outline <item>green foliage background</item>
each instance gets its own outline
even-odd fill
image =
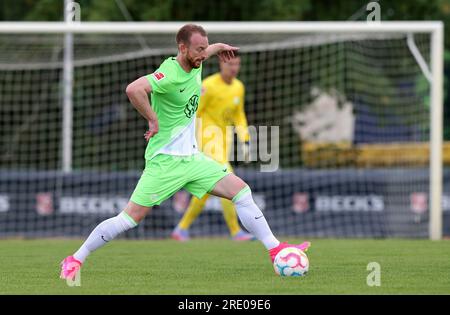
[[[230,0],[222,1],[200,0],[120,0],[126,7],[134,21],[330,21],[365,20],[367,16],[366,5],[371,1],[367,0]],[[447,79],[450,75],[450,0],[380,0],[381,20],[442,20],[445,24],[446,67],[445,72]],[[64,0],[0,0],[0,21],[59,21],[63,19],[63,6]],[[117,3],[119,0],[77,0],[81,8],[81,21],[126,21]],[[450,105],[446,97],[445,116],[446,122],[450,122]],[[446,139],[450,139],[450,128],[446,129],[445,135]],[[446,84],[445,90],[449,90],[450,86]]]
[[[78,0],[81,10],[81,21],[127,21],[118,4],[122,2],[128,10],[132,20],[137,21],[334,21],[365,20],[369,12],[365,9],[370,0],[231,0],[221,1],[198,0]],[[450,140],[450,84],[450,0],[380,0],[381,14],[381,19],[385,21],[392,20],[442,20],[445,24],[445,76],[444,139]],[[63,8],[64,0],[0,0],[0,21],[61,21],[63,17]],[[47,148],[44,153],[48,151],[56,152],[56,148]],[[30,137],[30,144],[36,143],[37,139]],[[282,134],[283,138],[290,139],[289,134]],[[45,165],[51,168],[58,168],[57,165]],[[56,163],[57,159],[49,158],[43,160],[50,160]],[[42,104],[48,104],[49,100],[42,100]],[[297,154],[293,152],[285,155],[294,156]],[[430,101],[425,99],[425,104]],[[42,143],[48,142],[43,139]],[[55,111],[53,115],[59,114]],[[424,81],[424,85],[429,84]]]

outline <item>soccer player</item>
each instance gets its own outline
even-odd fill
[[[217,162],[198,151],[195,134],[195,114],[197,110],[201,87],[202,61],[214,55],[218,55],[219,59],[226,61],[230,59],[238,48],[222,43],[209,44],[207,34],[201,26],[187,23],[177,32],[176,39],[178,50],[177,56],[167,58],[154,73],[139,78],[127,86],[126,93],[130,101],[139,113],[147,120],[149,130],[143,135],[148,142],[145,154],[145,168],[125,209],[119,214],[100,223],[91,233],[79,249],[72,255],[65,258],[61,263],[61,278],[74,280],[77,274],[88,255],[124,232],[137,226],[154,206],[167,199],[180,189],[184,188],[200,199],[207,193],[231,200],[234,204],[239,218],[248,231],[264,244],[272,260],[280,250],[288,246],[295,246],[305,251],[311,245],[308,241],[297,246],[279,242],[272,232],[263,214],[253,200],[250,187],[241,179]]]
[[[212,75],[203,80],[202,91],[197,116],[198,120],[197,137],[199,148],[203,153],[227,167],[228,171],[233,172],[232,168],[228,160],[231,141],[233,135],[227,127],[232,125],[236,126],[236,131],[240,140],[243,144],[245,162],[249,162],[249,136],[246,116],[244,110],[244,84],[237,78],[240,68],[240,58],[237,54],[227,62],[220,62],[220,72]],[[188,208],[177,226],[172,233],[172,238],[181,241],[189,241],[189,228],[204,207],[210,195],[206,194],[200,199],[193,196]],[[221,197],[224,218],[233,240],[240,241],[253,240],[254,236],[242,230],[238,222],[235,208],[230,200]]]

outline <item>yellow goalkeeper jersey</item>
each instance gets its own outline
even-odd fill
[[[249,136],[246,116],[244,110],[244,103],[245,89],[243,83],[239,80],[235,78],[230,84],[225,83],[219,72],[204,79],[202,83],[202,92],[197,113],[197,141],[200,149],[207,155],[219,162],[224,164],[228,162],[229,152],[233,138],[233,130],[232,126],[234,126],[239,140],[243,142],[249,141]]]

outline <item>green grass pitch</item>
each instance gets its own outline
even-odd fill
[[[67,255],[73,253],[81,244],[82,240],[68,240],[41,239],[37,240],[0,240],[0,294],[121,294],[232,295],[365,294],[450,294],[450,242],[446,240],[436,242],[425,240],[383,240],[313,239],[309,253],[310,269],[306,277],[281,278],[275,274],[266,251],[259,242],[238,243],[225,239],[199,239],[184,243],[180,243],[170,240],[115,240],[91,255],[87,260],[81,272],[81,286],[69,287],[59,276],[59,262]],[[367,278],[371,271],[366,269],[370,262],[378,262],[381,268],[381,286],[367,286]],[[300,242],[300,239],[287,239],[291,242]]]

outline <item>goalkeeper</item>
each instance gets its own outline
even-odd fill
[[[234,57],[227,62],[220,61],[220,72],[212,75],[203,80],[202,93],[197,114],[197,140],[201,151],[218,162],[225,165],[231,173],[232,169],[228,159],[231,143],[233,139],[232,129],[226,127],[234,125],[239,139],[243,144],[243,149],[245,162],[249,162],[249,136],[246,116],[244,110],[244,103],[245,91],[243,83],[237,78],[240,68],[240,58],[236,52]],[[206,194],[200,199],[193,196],[189,206],[182,219],[172,233],[172,238],[181,241],[189,241],[189,234],[188,229],[203,209],[210,195]],[[242,230],[238,222],[236,211],[232,202],[226,198],[221,198],[223,214],[231,236],[233,240],[240,241],[253,240],[255,236]]]

